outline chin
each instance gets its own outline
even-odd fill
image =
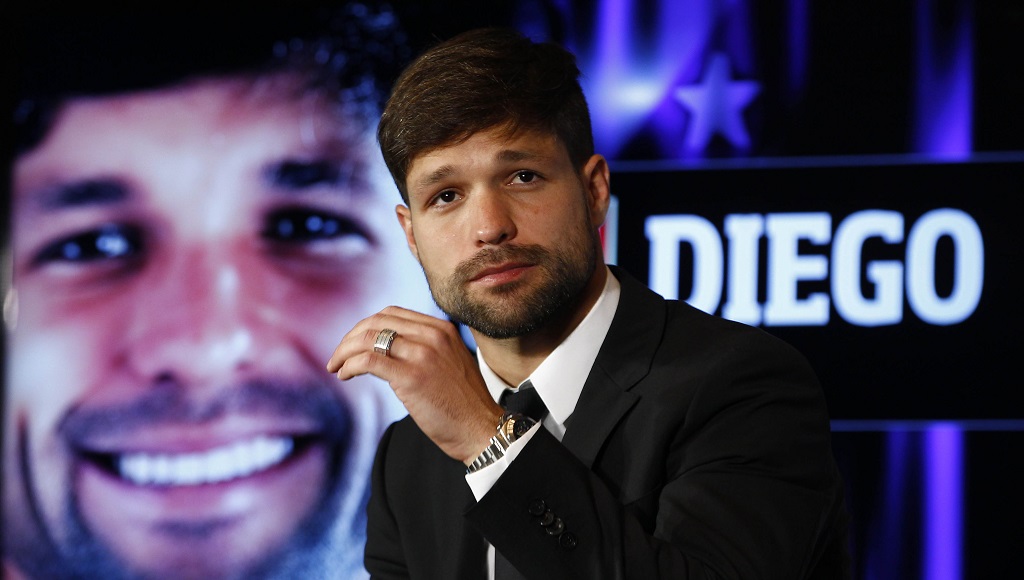
[[[91,546],[97,562],[107,560],[105,567],[122,570],[113,578],[224,579],[264,577],[287,553],[322,531],[323,526],[313,525],[317,520],[330,519],[336,514],[330,503],[335,480],[330,474],[334,467],[330,452],[323,446],[311,445],[271,468],[226,481],[193,485],[139,485],[90,466],[79,470],[76,484],[75,527],[80,530],[78,544]]]

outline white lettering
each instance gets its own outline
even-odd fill
[[[981,233],[975,221],[964,212],[952,209],[938,209],[926,213],[914,224],[908,236],[907,251],[907,296],[912,309],[923,321],[937,325],[949,325],[961,322],[974,312],[980,300],[983,285],[984,269],[984,247]],[[953,239],[955,249],[953,290],[948,298],[939,297],[935,287],[935,259],[938,240],[945,235]]]
[[[764,217],[758,214],[737,214],[727,216],[724,222],[724,228],[729,241],[727,282],[728,280],[727,299],[722,310],[722,317],[758,326],[762,320],[762,310],[758,300],[758,242],[764,231]]]
[[[866,277],[874,286],[874,299],[867,299],[861,291],[861,269],[863,244],[867,239],[877,236],[889,244],[903,242],[904,221],[902,215],[893,211],[870,210],[854,213],[841,222],[836,231],[833,245],[831,282],[834,305],[840,317],[851,323],[863,326],[874,326],[896,324],[903,318],[903,267],[901,263],[892,261],[878,261],[869,263],[866,268]]]
[[[825,325],[829,318],[829,297],[823,293],[812,293],[803,299],[798,298],[798,282],[803,281],[815,281],[827,279],[829,262],[825,256],[815,255],[800,255],[798,251],[798,240],[805,239],[819,245],[827,244],[831,238],[831,217],[826,213],[782,213],[767,215],[766,226],[769,241],[768,260],[768,291],[764,317],[766,325]]]
[[[678,298],[679,286],[679,247],[682,242],[689,243],[693,247],[694,261],[693,286],[690,295],[685,301],[697,308],[713,314],[718,307],[722,289],[723,251],[720,238],[714,225],[703,217],[690,215],[654,216],[647,219],[645,227],[646,235],[651,242],[649,284],[652,289],[666,298]]]
[[[824,212],[726,215],[723,227],[728,246],[728,263],[724,260],[723,238],[711,221],[696,215],[650,216],[644,229],[650,242],[650,288],[669,299],[679,299],[681,244],[690,244],[693,254],[692,288],[686,302],[709,313],[716,312],[727,289],[721,316],[749,324],[774,326],[827,325],[832,304],[840,319],[865,327],[898,324],[903,318],[905,292],[910,309],[924,322],[937,325],[958,324],[974,313],[980,301],[984,283],[984,245],[981,231],[972,217],[957,209],[936,209],[921,216],[907,234],[904,264],[896,260],[864,260],[864,246],[873,237],[893,246],[904,242],[905,219],[899,212],[888,210],[866,210],[853,213],[840,222],[832,235],[832,217]],[[942,238],[950,239],[954,249],[952,292],[940,297],[936,276],[937,248]],[[818,246],[832,245],[831,256],[800,252],[801,239]],[[763,305],[758,300],[761,259],[765,259],[766,296]],[[800,283],[827,282],[830,292],[800,291]],[[760,240],[767,237],[767,255],[761,256]],[[862,273],[870,287],[862,289]]]

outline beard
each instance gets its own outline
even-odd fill
[[[435,304],[454,321],[467,326],[493,339],[503,339],[528,335],[542,328],[560,317],[569,315],[578,304],[597,266],[599,241],[584,225],[575,232],[570,232],[562,251],[556,251],[537,245],[510,245],[484,250],[460,264],[450,276],[441,280],[433,279],[428,273],[427,278]],[[487,296],[472,297],[466,289],[467,284],[482,269],[505,262],[517,262],[531,264],[538,268],[540,279],[536,283],[520,280],[487,290]]]
[[[352,485],[350,467],[355,416],[348,402],[338,396],[328,382],[294,382],[269,380],[251,382],[229,388],[212,402],[202,403],[191,402],[178,390],[153,390],[129,404],[84,412],[74,411],[62,422],[61,430],[66,438],[82,438],[91,433],[117,429],[131,429],[147,423],[200,421],[236,411],[272,411],[279,414],[310,417],[319,426],[316,436],[329,450],[326,479],[315,506],[307,512],[298,526],[281,544],[258,559],[234,568],[222,568],[218,562],[196,559],[175,570],[143,573],[117,555],[112,547],[92,530],[75,493],[69,491],[63,514],[64,537],[59,540],[16,547],[12,557],[29,577],[62,579],[87,578],[105,578],[113,580],[196,577],[230,579],[252,578],[281,580],[299,577],[328,577],[341,571],[360,570],[365,524],[364,509],[357,509],[353,521],[340,521],[341,506],[356,489],[360,496],[354,501],[365,507],[368,491]]]

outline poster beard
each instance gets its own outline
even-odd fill
[[[116,555],[102,537],[92,531],[73,489],[68,490],[63,519],[66,532],[60,544],[37,516],[40,537],[48,540],[30,545],[20,544],[12,554],[22,570],[31,578],[63,579],[96,578],[123,580],[142,578],[198,578],[283,580],[294,578],[344,578],[349,571],[361,568],[365,515],[363,508],[347,523],[339,518],[352,481],[350,459],[354,437],[353,412],[348,402],[326,383],[298,385],[264,381],[230,389],[215,401],[201,407],[184,401],[163,401],[164,405],[154,405],[154,398],[138,400],[126,408],[102,410],[89,417],[75,417],[73,410],[63,422],[63,430],[87,430],[110,421],[116,415],[130,423],[146,419],[153,421],[180,420],[184,417],[215,417],[237,407],[252,410],[275,408],[275,412],[302,414],[314,418],[319,426],[316,439],[328,448],[327,473],[318,499],[289,537],[276,548],[244,567],[225,566],[208,558],[198,558],[166,573],[141,572]],[[25,489],[32,489],[31,470],[22,463]],[[357,503],[365,507],[369,488],[364,488]],[[152,415],[154,408],[163,408],[158,417]],[[18,447],[27,448],[27,442],[23,438]]]

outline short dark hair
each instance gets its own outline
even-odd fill
[[[561,47],[549,42],[535,43],[515,30],[490,27],[465,32],[437,45],[420,56],[401,74],[386,105],[378,127],[378,138],[384,158],[404,201],[408,203],[406,180],[409,167],[415,157],[436,148],[461,142],[480,131],[497,128],[512,134],[520,130],[541,130],[554,134],[564,145],[574,166],[581,169],[594,152],[589,110],[579,82],[580,73],[574,55]]]
[[[349,2],[339,6],[314,6],[303,8],[290,5],[250,6],[244,10],[224,7],[194,8],[175,6],[169,9],[143,7],[131,10],[105,10],[90,6],[81,10],[33,10],[19,16],[16,50],[15,97],[13,115],[15,155],[31,150],[44,138],[59,107],[69,99],[140,92],[171,87],[200,79],[239,76],[256,78],[283,72],[300,74],[303,90],[323,93],[343,108],[348,121],[362,124],[360,130],[373,131],[392,84],[409,57],[409,47],[395,11],[385,2]]]

